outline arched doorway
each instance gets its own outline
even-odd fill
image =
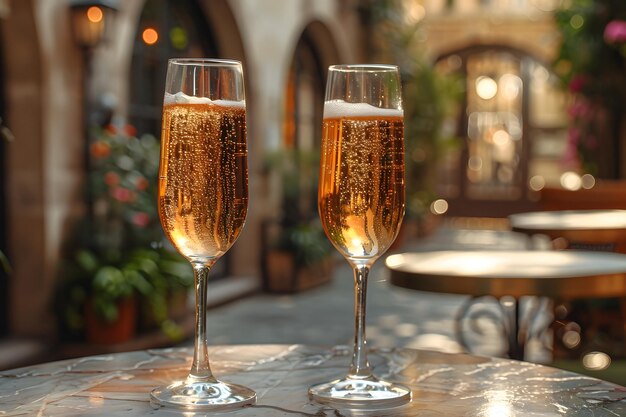
[[[456,134],[461,140],[461,145],[454,156],[446,158],[439,168],[436,191],[449,202],[448,214],[454,216],[504,217],[510,213],[533,210],[537,196],[532,186],[557,181],[563,168],[561,164],[566,142],[565,96],[557,86],[557,80],[546,65],[526,53],[506,46],[494,45],[471,47],[442,56],[437,61],[436,67],[440,72],[456,74],[464,80],[465,94],[456,122]]]
[[[323,282],[330,277],[321,265],[327,241],[320,224],[317,209],[317,182],[319,167],[319,153],[321,138],[324,93],[328,64],[337,63],[338,55],[333,38],[327,28],[320,22],[314,21],[305,27],[294,46],[291,61],[287,70],[283,93],[283,115],[280,140],[277,148],[267,157],[268,172],[277,177],[275,184],[281,184],[278,192],[279,212],[272,217],[264,220],[262,227],[262,265],[265,288],[274,291],[297,291]],[[316,266],[314,279],[299,272],[304,268]],[[283,257],[287,259],[285,263],[277,261]]]
[[[306,30],[298,41],[289,70],[285,92],[284,102],[283,147],[288,153],[288,157],[293,159],[294,169],[292,181],[287,181],[284,177],[283,194],[284,217],[289,217],[287,223],[294,224],[307,221],[316,214],[316,193],[314,175],[316,168],[316,151],[319,147],[321,136],[323,97],[323,92],[325,81],[325,75],[319,52]]]
[[[326,27],[320,22],[311,22],[303,31],[295,47],[288,74],[284,97],[284,115],[282,148],[288,152],[288,157],[293,159],[294,170],[288,184],[283,184],[283,197],[284,215],[288,224],[293,225],[317,218],[317,178],[319,150],[320,148],[325,85],[328,66],[337,62],[337,53],[331,36]]]
[[[285,207],[292,208],[284,215],[293,216],[292,222],[307,221],[317,216],[317,177],[318,163],[317,158],[321,141],[322,116],[325,86],[328,66],[336,62],[337,53],[332,38],[324,25],[319,22],[312,22],[305,28],[296,45],[288,74],[284,98],[283,148],[295,159],[295,176],[298,180],[288,196],[284,195]]]

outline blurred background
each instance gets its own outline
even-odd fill
[[[0,368],[11,368],[43,360],[188,343],[193,327],[190,267],[165,244],[156,210],[156,183],[162,103],[167,59],[174,57],[212,57],[242,60],[246,78],[250,203],[245,232],[213,269],[210,284],[212,343],[347,343],[351,336],[352,290],[347,265],[331,250],[318,221],[316,196],[323,99],[327,66],[338,63],[386,62],[400,65],[404,87],[406,152],[407,214],[395,251],[436,240],[441,248],[515,246],[520,238],[506,235],[467,235],[468,230],[505,231],[509,214],[542,209],[587,208],[626,208],[626,118],[626,3],[617,0],[0,0]],[[453,335],[455,309],[464,301],[461,296],[430,295],[389,288],[381,261],[372,293],[372,341],[382,345],[405,345],[459,351]],[[610,341],[623,344],[624,317],[618,304],[595,302],[590,308],[614,326],[606,334]],[[584,331],[581,338],[561,355],[578,361],[590,348],[583,348]],[[497,354],[498,339],[495,335],[483,353]]]

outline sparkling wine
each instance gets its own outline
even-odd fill
[[[159,178],[159,213],[164,231],[169,239],[179,252],[189,259],[216,259],[225,253],[238,237],[246,219],[248,200],[248,184],[245,108],[235,103],[200,102],[196,103],[165,103],[163,111],[163,121]]]
[[[384,253],[395,239],[404,214],[405,203],[404,174],[403,118],[401,110],[383,110],[362,104],[356,105],[345,103],[338,104],[326,103],[323,127],[319,193],[318,197],[320,216],[327,236],[345,257],[355,260],[364,258],[374,260]]]

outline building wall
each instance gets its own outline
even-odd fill
[[[470,46],[489,45],[507,46],[524,52],[548,65],[555,57],[560,42],[552,16],[548,13],[541,13],[531,19],[524,15],[510,14],[496,17],[483,14],[440,16],[425,17],[424,26],[427,37],[425,44],[427,52],[435,59],[440,56],[453,51],[457,51]]]
[[[6,145],[7,201],[7,224],[8,252],[12,265],[11,287],[9,291],[10,329],[30,334],[41,329],[36,322],[47,323],[49,316],[46,312],[47,296],[50,292],[51,279],[47,271],[47,254],[45,237],[46,213],[45,191],[47,183],[44,173],[46,158],[44,143],[43,108],[43,78],[40,70],[43,61],[37,35],[33,1],[14,1],[10,4],[11,12],[2,22],[2,28],[6,94],[6,112],[4,116],[15,137],[14,141]],[[46,324],[41,327],[50,327]]]
[[[58,265],[71,220],[79,217],[83,209],[82,191],[84,138],[83,123],[83,78],[87,70],[80,50],[74,45],[70,31],[68,0],[10,0],[10,11],[2,22],[8,92],[7,109],[9,124],[16,136],[16,142],[8,148],[9,232],[9,248],[14,270],[11,280],[10,299],[11,332],[17,335],[51,335],[55,328],[50,311]],[[247,91],[250,186],[250,208],[247,224],[236,245],[232,249],[234,274],[259,276],[259,233],[261,220],[276,209],[275,193],[262,175],[263,152],[279,146],[283,117],[282,110],[286,76],[296,44],[304,29],[312,22],[322,28],[319,48],[331,51],[323,56],[337,58],[338,62],[349,63],[364,59],[356,1],[322,0],[202,0],[201,4],[214,28],[224,56],[244,61]],[[129,75],[133,44],[144,0],[122,0],[115,21],[114,37],[95,51],[89,93],[96,99],[106,95],[117,99],[116,117],[123,121],[127,112]]]

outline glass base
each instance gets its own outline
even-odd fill
[[[365,379],[356,379],[346,378],[313,386],[309,388],[309,397],[319,403],[350,408],[390,408],[400,406],[409,403],[411,399],[411,390],[402,385],[379,380],[373,377]]]
[[[213,382],[193,381],[180,381],[167,386],[159,387],[153,390],[150,395],[150,400],[152,404],[159,406],[172,407],[189,410],[208,410],[212,411],[223,410],[230,410],[256,404],[256,393],[252,390],[244,386],[217,381]]]

